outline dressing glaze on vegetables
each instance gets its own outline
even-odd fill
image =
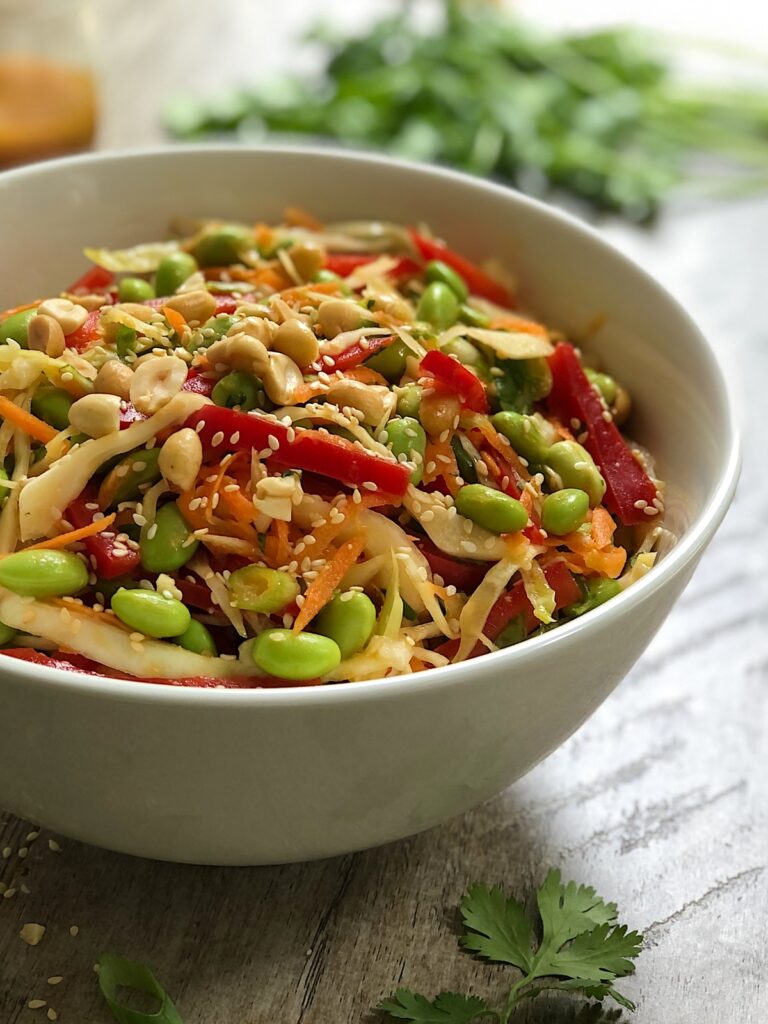
[[[82,672],[198,686],[293,686],[369,679],[425,671],[510,646],[602,604],[651,568],[662,529],[663,488],[647,455],[620,433],[631,403],[626,388],[588,363],[569,341],[517,308],[513,287],[424,231],[376,221],[324,225],[296,209],[277,226],[207,222],[189,227],[180,241],[141,244],[130,250],[87,250],[93,267],[67,291],[0,313],[0,642],[8,656]]]

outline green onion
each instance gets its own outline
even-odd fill
[[[149,969],[145,965],[111,954],[102,954],[98,964],[98,975],[101,992],[118,1024],[184,1024],[170,998]],[[118,997],[118,991],[120,987],[133,989],[155,997],[160,1003],[159,1009],[152,1013],[146,1013],[131,1009],[123,1004]]]

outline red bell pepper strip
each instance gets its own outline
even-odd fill
[[[80,293],[85,294],[102,291],[110,287],[114,282],[115,278],[113,273],[97,265],[95,265],[90,268],[67,289],[71,293]]]
[[[182,677],[173,679],[157,677],[142,678],[129,675],[106,668],[78,654],[66,652],[56,652],[53,656],[30,648],[0,648],[0,654],[33,664],[110,679],[151,683],[175,686],[201,688],[230,688],[234,689],[308,686],[319,684],[319,679],[304,680],[300,682],[271,676],[247,676],[232,678],[221,678],[200,676],[192,677]]]
[[[352,487],[364,487],[369,481],[380,492],[400,498],[406,493],[410,477],[410,471],[400,463],[371,454],[343,438],[309,429],[287,427],[276,419],[257,413],[245,413],[210,405],[197,410],[185,421],[185,425],[197,429],[204,447],[209,454],[222,454],[226,451],[274,451],[269,458],[270,465],[310,471],[342,482]]]
[[[518,581],[511,589],[500,596],[491,609],[482,632],[491,641],[495,640],[512,620],[521,615],[525,616],[526,631],[530,633],[540,624],[534,615],[532,606],[528,598],[522,581]],[[566,608],[578,601],[582,596],[581,591],[572,574],[561,560],[550,564],[543,571],[548,584],[555,591],[555,605],[557,609]],[[451,659],[459,649],[460,640],[448,640],[436,650]],[[482,643],[478,642],[468,657],[473,658],[483,654],[487,649]]]
[[[202,395],[206,397],[210,397],[216,382],[192,369],[190,369],[181,390]],[[120,409],[120,430],[125,429],[135,423],[147,419],[146,415],[139,412],[130,401],[122,401]]]
[[[489,408],[485,386],[475,374],[447,353],[435,349],[428,352],[421,360],[421,369],[430,375],[447,390],[457,395],[468,408],[479,413],[487,413]]]
[[[507,308],[514,308],[515,300],[506,287],[497,281],[475,264],[442,244],[421,235],[411,228],[409,233],[413,243],[425,261],[439,260],[450,266],[462,277],[471,293]]]
[[[332,364],[321,359],[310,365],[305,372],[317,373],[321,372],[332,373],[339,370],[343,371],[359,365],[377,352],[390,345],[395,339],[390,335],[373,335],[365,339],[368,343],[367,347],[363,347],[360,342],[356,342],[336,355],[325,357],[333,360]]]
[[[83,543],[97,574],[104,579],[112,579],[129,573],[138,566],[140,558],[139,552],[126,545],[117,546],[116,535],[113,531],[106,531],[84,538]],[[90,525],[99,511],[98,507],[88,508],[89,503],[96,507],[95,492],[85,491],[68,506],[65,517],[76,529]],[[125,550],[126,554],[120,554],[120,550]]]
[[[360,267],[369,264],[380,258],[384,254],[368,255],[337,253],[328,253],[322,267],[343,278],[347,277]],[[421,264],[409,257],[400,257],[393,268],[387,272],[387,276],[398,278],[412,277],[421,272]]]
[[[475,590],[484,577],[488,569],[487,565],[483,563],[463,561],[441,553],[431,542],[421,538],[416,543],[429,564],[432,573],[441,577],[446,586],[455,586],[459,591],[469,594]]]
[[[101,338],[100,327],[100,309],[89,312],[88,316],[82,325],[74,331],[65,336],[66,346],[79,352],[85,350]]]
[[[215,386],[216,381],[192,369],[188,371],[187,377],[181,389],[182,391],[200,394],[206,397],[210,397]]]
[[[574,347],[561,341],[549,361],[553,377],[553,386],[547,401],[549,409],[566,425],[575,419],[582,423],[587,435],[583,443],[598,466],[606,482],[605,506],[625,525],[635,525],[649,521],[643,510],[646,506],[651,507],[658,496],[655,486],[635,457],[613,421],[604,417],[605,407],[584,372]]]

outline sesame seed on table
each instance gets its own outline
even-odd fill
[[[456,953],[454,909],[469,882],[501,882],[518,896],[526,895],[552,865],[618,903],[622,919],[647,936],[636,973],[620,989],[638,1003],[634,1024],[763,1024],[768,1018],[768,787],[764,784],[768,739],[768,552],[760,529],[768,511],[768,482],[764,471],[768,424],[761,414],[768,371],[768,329],[762,314],[768,199],[675,208],[647,232],[609,220],[600,225],[607,237],[658,277],[685,304],[737,377],[736,387],[746,421],[742,486],[731,511],[686,592],[636,668],[591,719],[549,759],[495,800],[437,829],[386,847],[315,863],[248,869],[179,866],[136,859],[84,846],[0,811],[0,1023],[59,1020],[64,1024],[100,1024],[111,1019],[98,993],[91,965],[107,950],[148,963],[175,1001],[185,1024],[356,1024],[367,1020],[370,1007],[400,984],[432,995],[443,989],[496,992],[499,972]],[[238,14],[237,30],[264,14],[232,0],[199,8],[197,17],[180,22],[171,0],[156,0],[150,20],[142,8],[105,0],[103,14],[119,33],[122,44],[105,69],[105,145],[151,145],[160,139],[153,121],[157,95],[216,85],[225,51],[232,75],[245,80],[254,61],[273,47],[268,33],[257,33],[259,50],[245,49],[223,26],[225,12]],[[579,1003],[562,994],[522,1009],[513,1019],[520,1024],[575,1021]],[[154,61],[143,59],[152,37],[175,42]],[[213,48],[207,62],[188,60],[202,39]],[[310,4],[293,0],[289,17],[299,25]]]

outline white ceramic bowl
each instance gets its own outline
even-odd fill
[[[203,691],[93,678],[6,660],[0,665],[0,806],[65,835],[123,852],[171,860],[225,864],[260,864],[323,857],[387,842],[423,830],[488,799],[535,765],[578,728],[633,665],[678,598],[731,501],[738,473],[738,440],[725,385],[711,350],[687,315],[659,285],[582,224],[504,188],[446,171],[331,150],[214,147],[91,156],[48,163],[0,175],[0,309],[58,290],[86,267],[80,252],[85,245],[119,246],[166,235],[171,216],[187,215],[274,221],[287,204],[301,205],[325,219],[364,217],[428,223],[458,249],[475,258],[497,257],[518,273],[527,303],[549,322],[577,334],[601,315],[605,324],[589,345],[631,390],[636,406],[632,432],[654,453],[668,486],[669,521],[680,540],[648,577],[588,616],[511,649],[419,676],[315,688],[260,691]]]

